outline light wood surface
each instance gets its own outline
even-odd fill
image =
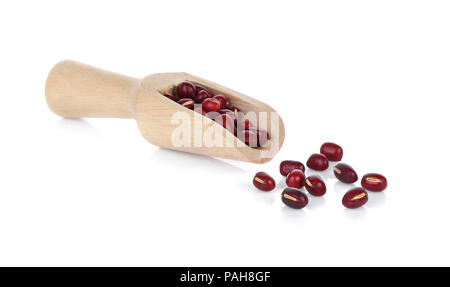
[[[102,117],[135,118],[137,122],[139,129],[146,140],[155,145],[165,148],[218,157],[257,163],[263,163],[271,160],[276,154],[284,142],[285,132],[283,121],[273,109],[265,103],[209,81],[186,73],[166,73],[150,75],[142,79],[136,79],[103,70],[73,61],[62,61],[54,66],[49,74],[46,85],[46,96],[47,104],[53,112],[63,117]],[[244,145],[220,125],[168,99],[161,94],[165,92],[171,92],[176,85],[183,81],[190,81],[204,86],[216,93],[222,94],[229,98],[230,102],[244,112],[267,112],[268,120],[267,129],[271,135],[271,139],[265,147],[253,148]],[[193,131],[201,131],[203,136],[194,139],[194,132],[190,134],[192,144],[188,146],[182,146],[174,145],[172,139],[174,130],[180,125],[172,122],[174,113],[186,115]],[[222,146],[208,146],[205,139],[205,134],[214,132],[216,142],[220,142]],[[252,120],[253,124],[258,125],[258,119]]]
[[[134,118],[134,109],[135,97],[141,81],[136,79],[103,70],[87,65],[73,61],[62,61],[54,66],[50,72],[46,84],[46,97],[47,103],[51,110],[62,117],[101,117]]]

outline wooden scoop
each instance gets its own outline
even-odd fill
[[[165,148],[218,157],[256,163],[262,163],[270,161],[276,154],[283,144],[285,133],[283,121],[271,107],[262,102],[217,84],[186,73],[163,73],[150,75],[142,79],[137,79],[117,74],[73,61],[62,61],[54,66],[48,76],[46,83],[46,96],[47,104],[53,112],[63,117],[91,117],[136,118],[139,129],[146,140],[155,145]],[[245,145],[219,124],[163,96],[164,93],[172,93],[174,87],[182,81],[189,81],[206,87],[214,93],[225,95],[233,105],[237,107],[244,113],[253,112],[267,115],[267,121],[262,121],[260,116],[255,119],[250,119],[253,125],[263,125],[265,129],[269,131],[271,137],[266,146],[258,148],[252,148]],[[180,117],[192,131],[183,135],[190,139],[190,144],[181,145],[175,141],[180,129]],[[212,132],[215,137],[215,143],[223,142],[212,146],[208,137]],[[173,118],[175,114],[182,116]]]

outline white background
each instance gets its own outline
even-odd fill
[[[83,1],[2,1],[0,5],[0,92],[1,96],[0,185],[0,266],[354,266],[450,266],[450,228],[449,149],[450,3],[445,1]],[[68,120],[59,118],[47,108],[44,95],[45,78],[53,65],[62,59],[71,59],[136,77],[159,72],[182,71],[203,77],[267,102],[281,114],[286,126],[286,143],[272,162],[260,165],[223,160],[164,150],[145,142],[133,120],[107,119]],[[310,198],[310,204],[301,211],[283,206],[280,195],[284,185],[277,166],[284,159],[306,160],[325,140],[339,143],[344,149],[344,162],[351,164],[361,176],[367,172],[380,172],[388,178],[389,188],[383,193],[370,193],[366,206],[356,210],[345,209],[341,204],[342,195],[352,186],[337,183],[329,171],[320,173],[327,179],[328,192],[323,198]],[[252,187],[252,176],[258,171],[267,171],[279,182],[277,189],[267,194]]]

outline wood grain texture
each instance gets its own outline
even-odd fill
[[[165,148],[230,159],[258,163],[268,162],[274,157],[284,142],[285,132],[283,121],[276,112],[269,105],[240,93],[204,79],[185,73],[166,73],[150,75],[142,79],[136,79],[117,74],[72,61],[65,61],[58,63],[51,71],[46,82],[46,99],[51,110],[62,117],[104,117],[135,118],[140,131],[146,140],[155,145]],[[172,91],[174,86],[183,81],[190,81],[207,87],[215,93],[223,94],[229,99],[231,103],[245,113],[250,112],[265,112],[268,117],[268,125],[263,127],[271,133],[271,139],[267,145],[261,148],[251,148],[245,145],[220,125],[199,114],[180,105],[163,96],[164,92]],[[190,140],[191,144],[187,146],[175,145],[172,139],[175,130],[179,125],[173,122],[174,114],[180,114],[187,118],[191,129]],[[211,146],[206,134],[214,132],[215,145]],[[254,125],[258,126],[258,118],[250,119]]]

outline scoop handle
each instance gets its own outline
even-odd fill
[[[75,118],[84,117],[133,118],[136,94],[141,81],[137,79],[114,73],[77,62],[67,60],[57,63],[51,70],[47,78],[45,90],[46,100],[49,107],[53,112],[63,117]]]

